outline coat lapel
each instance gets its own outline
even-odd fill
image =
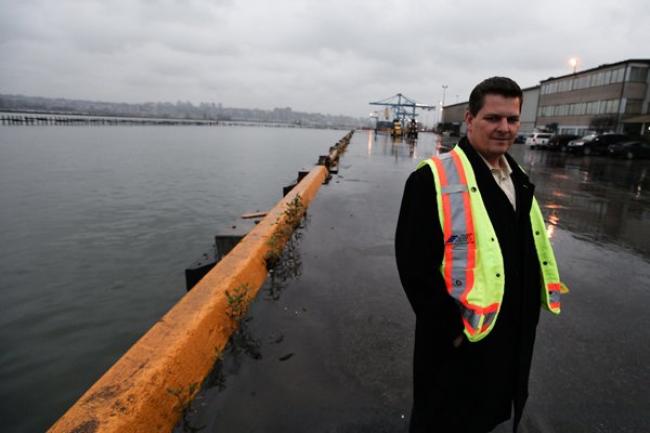
[[[523,172],[523,171],[515,160],[508,154],[505,155],[513,171],[511,175],[515,189],[517,204],[517,220],[524,212],[524,215],[529,215],[535,188],[535,185],[531,183],[527,174]]]

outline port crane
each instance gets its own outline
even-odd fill
[[[368,104],[383,106],[387,109],[392,109],[394,113],[394,124],[392,134],[395,135],[402,135],[402,131],[407,127],[407,118],[410,118],[413,125],[415,124],[415,119],[417,115],[416,109],[435,110],[437,106],[433,105],[421,104],[401,93],[397,93],[397,94],[383,100],[371,102]]]
[[[397,94],[382,100],[368,103],[371,105],[378,105],[392,108],[395,114],[395,118],[397,118],[404,123],[407,117],[413,119],[417,116],[416,109],[436,110],[436,106],[434,105],[421,104],[406,96],[401,93],[397,93]]]

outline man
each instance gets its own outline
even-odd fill
[[[533,197],[534,188],[527,176],[507,152],[517,136],[523,95],[518,85],[507,77],[492,77],[478,84],[471,93],[468,111],[465,116],[467,134],[452,151],[422,162],[406,183],[396,234],[396,258],[401,281],[416,316],[414,367],[414,395],[410,432],[488,432],[511,417],[514,406],[513,430],[516,431],[528,394],[528,380],[540,305],[558,315],[560,284],[556,265],[539,208]]]

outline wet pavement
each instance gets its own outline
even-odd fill
[[[179,425],[176,432],[406,432],[411,401],[411,366],[414,318],[398,279],[393,250],[394,233],[404,182],[419,160],[437,151],[435,136],[423,133],[416,147],[391,141],[390,137],[360,131],[355,133],[337,175],[321,189],[309,209],[308,219],[291,243],[280,266],[275,269],[251,309],[243,325]],[[643,432],[647,430],[650,405],[646,390],[649,382],[648,314],[645,309],[650,297],[650,184],[647,161],[616,161],[601,157],[580,157],[524,149],[521,145],[511,151],[537,185],[536,194],[547,217],[562,276],[571,289],[559,318],[542,313],[531,378],[531,393],[521,432]]]

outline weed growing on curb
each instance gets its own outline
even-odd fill
[[[234,325],[239,322],[246,312],[246,297],[250,287],[248,284],[241,284],[234,289],[232,293],[227,290],[225,292],[227,299],[228,305],[226,313]]]
[[[186,387],[170,388],[166,389],[168,393],[176,397],[178,401],[174,409],[180,413],[182,417],[182,426],[184,432],[195,433],[203,430],[206,426],[196,427],[192,426],[188,418],[192,401],[199,388],[199,384],[195,382]]]
[[[280,224],[279,218],[275,223],[278,227],[274,233],[266,243],[270,248],[264,257],[267,269],[268,270],[272,269],[280,260],[284,246],[291,237],[295,229],[299,227],[305,213],[306,209],[300,194],[296,194],[293,200],[287,203],[284,213],[285,219],[283,224]]]
[[[300,194],[296,194],[296,195],[292,201],[288,203],[284,213],[286,217],[286,224],[294,229],[299,226],[303,215],[306,209],[301,197]]]

